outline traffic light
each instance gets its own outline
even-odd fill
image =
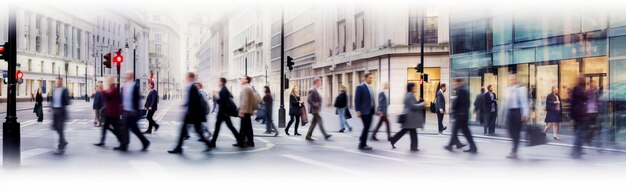
[[[16,79],[19,84],[22,84],[23,82],[23,76],[24,76],[23,72],[20,71],[22,70],[17,70],[16,75]]]
[[[294,70],[293,69],[294,64],[293,59],[292,57],[288,56],[287,57],[287,66],[290,71]]]
[[[5,53],[5,49],[8,45],[8,43],[3,43],[5,44],[0,45],[0,59],[7,61],[8,61],[7,55]]]
[[[106,53],[108,54],[104,55],[104,59],[103,64],[106,68],[111,68],[111,55],[110,53]]]
[[[120,68],[120,66],[123,61],[123,56],[121,54],[121,49],[120,52],[119,50],[113,58],[113,62],[117,63],[116,64],[117,69],[119,70]]]
[[[419,62],[415,68],[416,72],[419,73],[423,73],[423,65],[420,63]]]

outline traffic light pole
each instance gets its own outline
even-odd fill
[[[16,110],[16,75],[17,37],[16,8],[12,6],[9,7],[8,36],[8,43],[6,48],[5,46],[5,52],[8,64],[8,80],[7,111],[6,120],[3,124],[3,167],[8,168],[15,168],[19,167],[21,163],[20,136],[20,125],[17,121]]]
[[[280,54],[281,52],[280,65],[280,86],[279,90],[280,94],[280,99],[279,118],[278,127],[283,128],[285,127],[285,120],[286,122],[285,115],[284,99],[285,95],[284,86],[286,82],[285,81],[284,74],[285,76],[284,67],[285,63],[283,62],[285,61],[284,54],[284,37],[285,39],[284,32],[284,5],[281,9],[281,34],[280,32],[281,38],[281,48]]]
[[[424,32],[425,18],[424,20],[425,14],[425,9],[422,13],[420,35],[420,61],[421,65],[420,68],[421,73],[420,78],[421,79],[420,86],[420,101],[424,101],[424,65],[425,67],[424,60]]]

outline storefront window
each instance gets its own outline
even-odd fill
[[[561,73],[560,80],[560,96],[563,104],[563,108],[564,114],[569,112],[569,101],[571,90],[575,87],[577,83],[577,79],[579,76],[579,62],[575,59],[571,59],[569,60],[562,60],[560,63],[560,75]]]
[[[536,89],[536,98],[537,96],[536,105],[536,117],[537,119],[536,124],[545,125],[544,121],[546,114],[546,104],[545,102],[547,97],[551,92],[552,87],[558,87],[558,69],[559,69],[558,65],[541,65],[537,66],[536,73],[537,80]]]

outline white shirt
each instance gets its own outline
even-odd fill
[[[522,115],[527,116],[528,116],[529,112],[528,95],[526,90],[525,87],[519,85],[515,85],[513,86],[509,86],[507,89],[510,94],[508,98],[508,109],[521,109],[522,113]]]
[[[366,87],[367,87],[370,94],[370,98],[372,106],[374,106],[375,102],[374,101],[374,93],[369,84],[365,83]]]
[[[53,108],[60,108],[62,107],[63,89],[64,88],[56,88],[54,89],[53,98]]]
[[[129,81],[125,83],[123,87],[123,107],[124,111],[133,111],[133,97],[134,81]]]

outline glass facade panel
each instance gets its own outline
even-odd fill
[[[613,57],[626,56],[626,36],[620,36],[618,37],[611,37],[610,40],[610,56]]]
[[[512,42],[513,30],[512,15],[510,14],[505,14],[494,17],[492,21],[493,30],[493,44],[494,46],[499,45],[508,44]]]

